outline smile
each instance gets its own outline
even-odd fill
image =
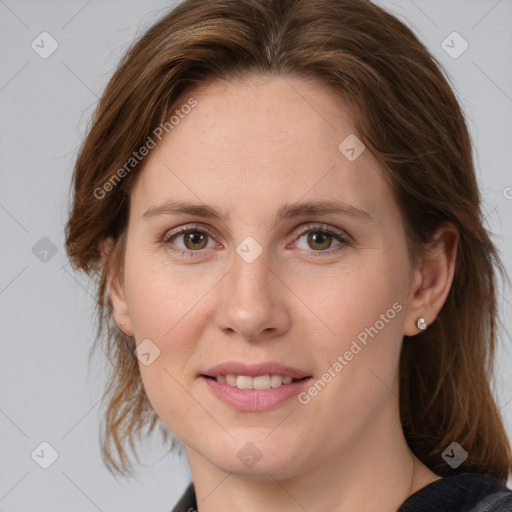
[[[292,381],[297,380],[290,376],[274,375],[267,374],[254,377],[243,375],[228,374],[226,375],[218,375],[216,378],[217,382],[226,383],[227,385],[241,389],[268,390],[266,389],[281,387],[279,386],[290,384]]]

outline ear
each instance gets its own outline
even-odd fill
[[[412,285],[410,299],[404,321],[404,334],[408,336],[415,335],[422,331],[416,325],[418,317],[424,317],[427,326],[433,323],[446,300],[453,281],[459,236],[457,228],[451,222],[444,222],[435,233],[432,241],[427,248],[420,265],[413,273]]]
[[[112,313],[114,321],[119,329],[127,336],[133,336],[133,331],[124,289],[124,285],[120,276],[119,278],[112,269],[112,261],[115,244],[112,238],[108,238],[100,243],[100,250],[103,266],[108,273],[107,280],[107,292],[112,304]]]

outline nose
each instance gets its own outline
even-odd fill
[[[269,261],[264,251],[255,261],[249,263],[236,254],[233,267],[223,280],[219,301],[216,311],[216,326],[226,334],[234,338],[238,337],[247,341],[258,341],[282,336],[290,328],[291,318],[288,302],[290,293],[276,272],[269,267]]]

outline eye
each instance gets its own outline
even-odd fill
[[[212,237],[211,233],[204,228],[200,228],[196,225],[192,226],[183,226],[166,233],[162,239],[162,243],[169,246],[169,248],[178,253],[184,255],[188,253],[210,248],[215,246],[216,242],[212,239],[210,245],[208,239]]]
[[[334,247],[349,245],[350,241],[348,236],[342,232],[322,225],[308,225],[307,230],[302,232],[297,240],[296,245],[298,249],[309,251],[313,250],[313,252],[330,253],[335,251],[327,251]]]
[[[213,234],[205,227],[200,227],[197,225],[190,225],[176,228],[165,233],[160,242],[174,252],[184,256],[192,256],[202,250],[220,246],[220,244],[213,239]],[[307,230],[304,230],[297,235],[295,245],[297,249],[318,255],[329,254],[338,250],[331,251],[330,249],[338,247],[340,249],[344,246],[350,245],[350,237],[341,230],[336,230],[328,226],[307,224]]]

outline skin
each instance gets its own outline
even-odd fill
[[[443,224],[419,267],[411,268],[403,221],[398,205],[377,161],[367,148],[355,161],[349,161],[337,147],[354,130],[351,109],[322,84],[300,78],[259,77],[227,82],[214,81],[184,94],[182,104],[192,95],[199,103],[150,153],[131,193],[123,275],[110,285],[116,323],[139,344],[149,338],[161,352],[150,366],[139,365],[147,396],[161,420],[186,446],[200,512],[231,510],[304,511],[394,511],[411,493],[439,478],[412,455],[404,439],[398,412],[398,364],[403,335],[417,335],[416,319],[422,315],[430,325],[443,305],[452,281],[457,233],[453,225]],[[396,303],[403,307],[353,359],[305,406],[294,397],[263,413],[238,411],[219,400],[198,376],[208,368],[221,362],[237,360],[252,363],[275,361],[298,368],[319,379],[365,328],[372,326]],[[286,203],[339,200],[368,213],[369,218],[356,218],[343,213],[307,214],[275,222],[276,211]],[[150,209],[176,199],[209,205],[227,215],[223,220],[191,214],[143,215]],[[186,240],[184,235],[161,240],[180,225],[211,231],[203,245]],[[264,251],[250,264],[237,254],[236,247],[248,236],[253,237]],[[262,458],[250,468],[243,465],[236,453],[249,442],[258,448]],[[333,238],[308,241],[308,234],[329,226],[349,239],[348,243]]]

